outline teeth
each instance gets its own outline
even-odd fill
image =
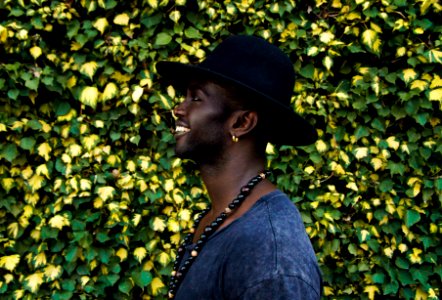
[[[177,133],[186,133],[190,131],[190,129],[186,127],[180,126],[176,126],[175,131]]]

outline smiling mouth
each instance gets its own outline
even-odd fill
[[[174,129],[174,133],[177,137],[177,135],[183,135],[189,132],[190,132],[190,128],[189,128],[182,126],[176,126],[175,131]]]

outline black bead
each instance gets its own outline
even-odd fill
[[[240,201],[245,199],[246,197],[247,196],[241,194],[237,196],[236,199],[240,200]]]
[[[240,203],[242,201],[238,199],[236,199],[231,202],[236,205]]]
[[[227,206],[231,209],[234,209],[236,206],[232,203],[231,203]]]

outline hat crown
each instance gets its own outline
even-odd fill
[[[199,65],[203,68],[225,76],[238,82],[242,85],[252,89],[264,95],[285,106],[289,105],[293,90],[295,75],[292,64],[288,56],[277,47],[260,38],[251,36],[231,36],[224,41]]]

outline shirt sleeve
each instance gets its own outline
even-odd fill
[[[270,278],[263,280],[246,289],[236,300],[252,300],[261,299],[284,300],[295,300],[299,299],[306,300],[319,300],[321,297],[321,293],[298,276],[278,275],[278,274]]]

